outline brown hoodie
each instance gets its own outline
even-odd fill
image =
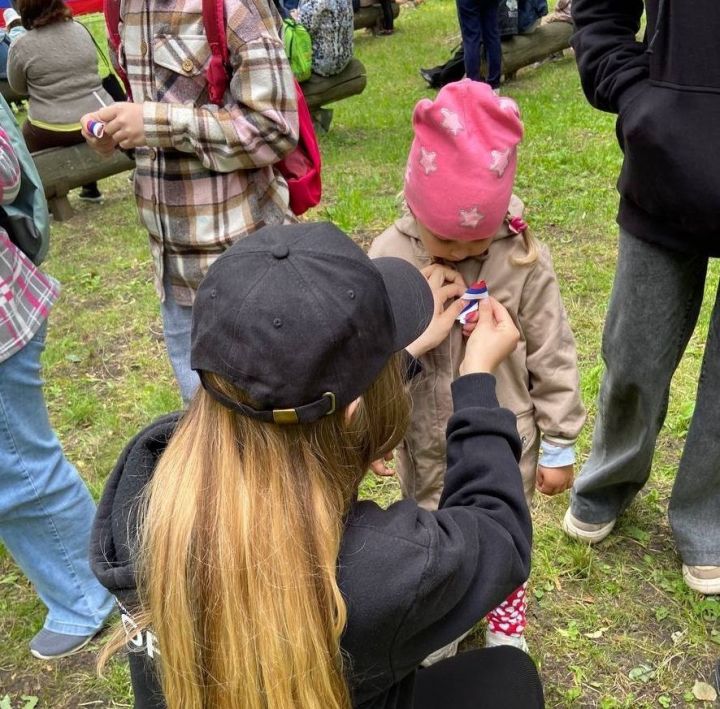
[[[511,258],[522,258],[526,254],[523,237],[515,234],[504,223],[486,254],[454,264],[468,284],[481,279],[485,280],[490,294],[507,308],[520,332],[520,341],[515,351],[495,371],[499,404],[515,413],[523,448],[520,465],[527,500],[531,500],[535,482],[540,436],[548,443],[564,447],[572,446],[585,422],[585,411],[580,397],[576,350],[548,250],[540,244],[538,261],[528,266],[514,266]],[[458,324],[441,345],[421,357],[423,371],[412,383],[413,414],[406,436],[397,453],[397,468],[403,494],[427,509],[436,509],[441,494],[446,463],[445,429],[452,413],[451,384],[458,375],[459,366],[464,356],[465,339]],[[369,251],[371,257],[399,256],[421,269],[433,262],[420,241],[414,217],[407,214],[373,241]],[[512,216],[522,215],[523,203],[514,195],[509,210]]]

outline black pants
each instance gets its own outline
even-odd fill
[[[464,652],[417,672],[413,709],[544,709],[544,704],[542,685],[534,663],[527,654],[513,647],[498,647]]]
[[[498,12],[499,0],[456,0],[459,21],[463,42],[466,76],[471,79],[477,81],[483,81],[480,73],[481,65],[481,46],[484,47],[488,65],[487,74],[487,82],[494,89],[499,88],[502,68],[502,50],[500,33],[498,21]]]

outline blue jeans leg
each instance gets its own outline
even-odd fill
[[[683,562],[689,565],[720,565],[720,408],[718,404],[720,400],[720,291],[719,287],[713,310],[698,387],[694,412],[670,499],[669,517],[676,545]]]
[[[642,241],[621,230],[617,268],[603,336],[602,352],[606,369],[601,386],[591,453],[573,487],[572,512],[580,520],[591,523],[604,523],[616,518],[624,511],[649,477],[657,436],[665,418],[671,380],[697,321],[703,296],[708,259],[697,255],[677,253]]]
[[[199,377],[190,367],[192,307],[178,304],[173,297],[169,279],[165,275],[164,282],[165,299],[161,306],[165,342],[169,358],[171,362],[184,404],[188,405],[199,383]]]
[[[0,363],[0,537],[22,570],[32,583],[48,611],[44,627],[54,632],[82,636],[92,634],[101,626],[114,605],[113,599],[97,581],[90,569],[88,555],[90,533],[95,507],[90,495],[75,469],[66,459],[59,442],[50,425],[42,390],[40,356],[44,347],[45,329],[44,325],[22,350]]]

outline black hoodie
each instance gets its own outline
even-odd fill
[[[647,0],[647,29],[643,42],[636,41],[644,6],[642,0],[574,0],[572,10],[576,28],[573,40],[583,87],[590,102],[601,110],[618,113],[617,136],[625,156],[618,184],[621,197],[618,223],[635,237],[677,250],[720,257],[720,38],[720,2],[716,0]]]
[[[469,374],[453,383],[455,412],[448,425],[448,469],[439,511],[429,513],[407,499],[384,510],[368,500],[354,504],[347,519],[338,562],[338,582],[347,603],[348,622],[341,645],[349,660],[347,673],[355,707],[367,709],[409,708],[412,704],[415,670],[424,657],[466,632],[529,576],[531,527],[517,462],[521,451],[514,414],[497,406],[493,376]],[[130,612],[137,606],[133,557],[136,503],[177,423],[178,415],[162,418],[136,436],[127,447],[109,479],[98,509],[91,545],[91,562],[96,576]],[[148,656],[159,651],[147,638],[135,641],[140,650],[131,654],[131,672],[138,709],[165,707]]]

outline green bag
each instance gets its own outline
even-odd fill
[[[310,35],[306,28],[291,18],[284,19],[284,32],[283,34],[285,50],[290,62],[291,68],[298,82],[303,82],[310,78],[312,71],[312,43]]]

